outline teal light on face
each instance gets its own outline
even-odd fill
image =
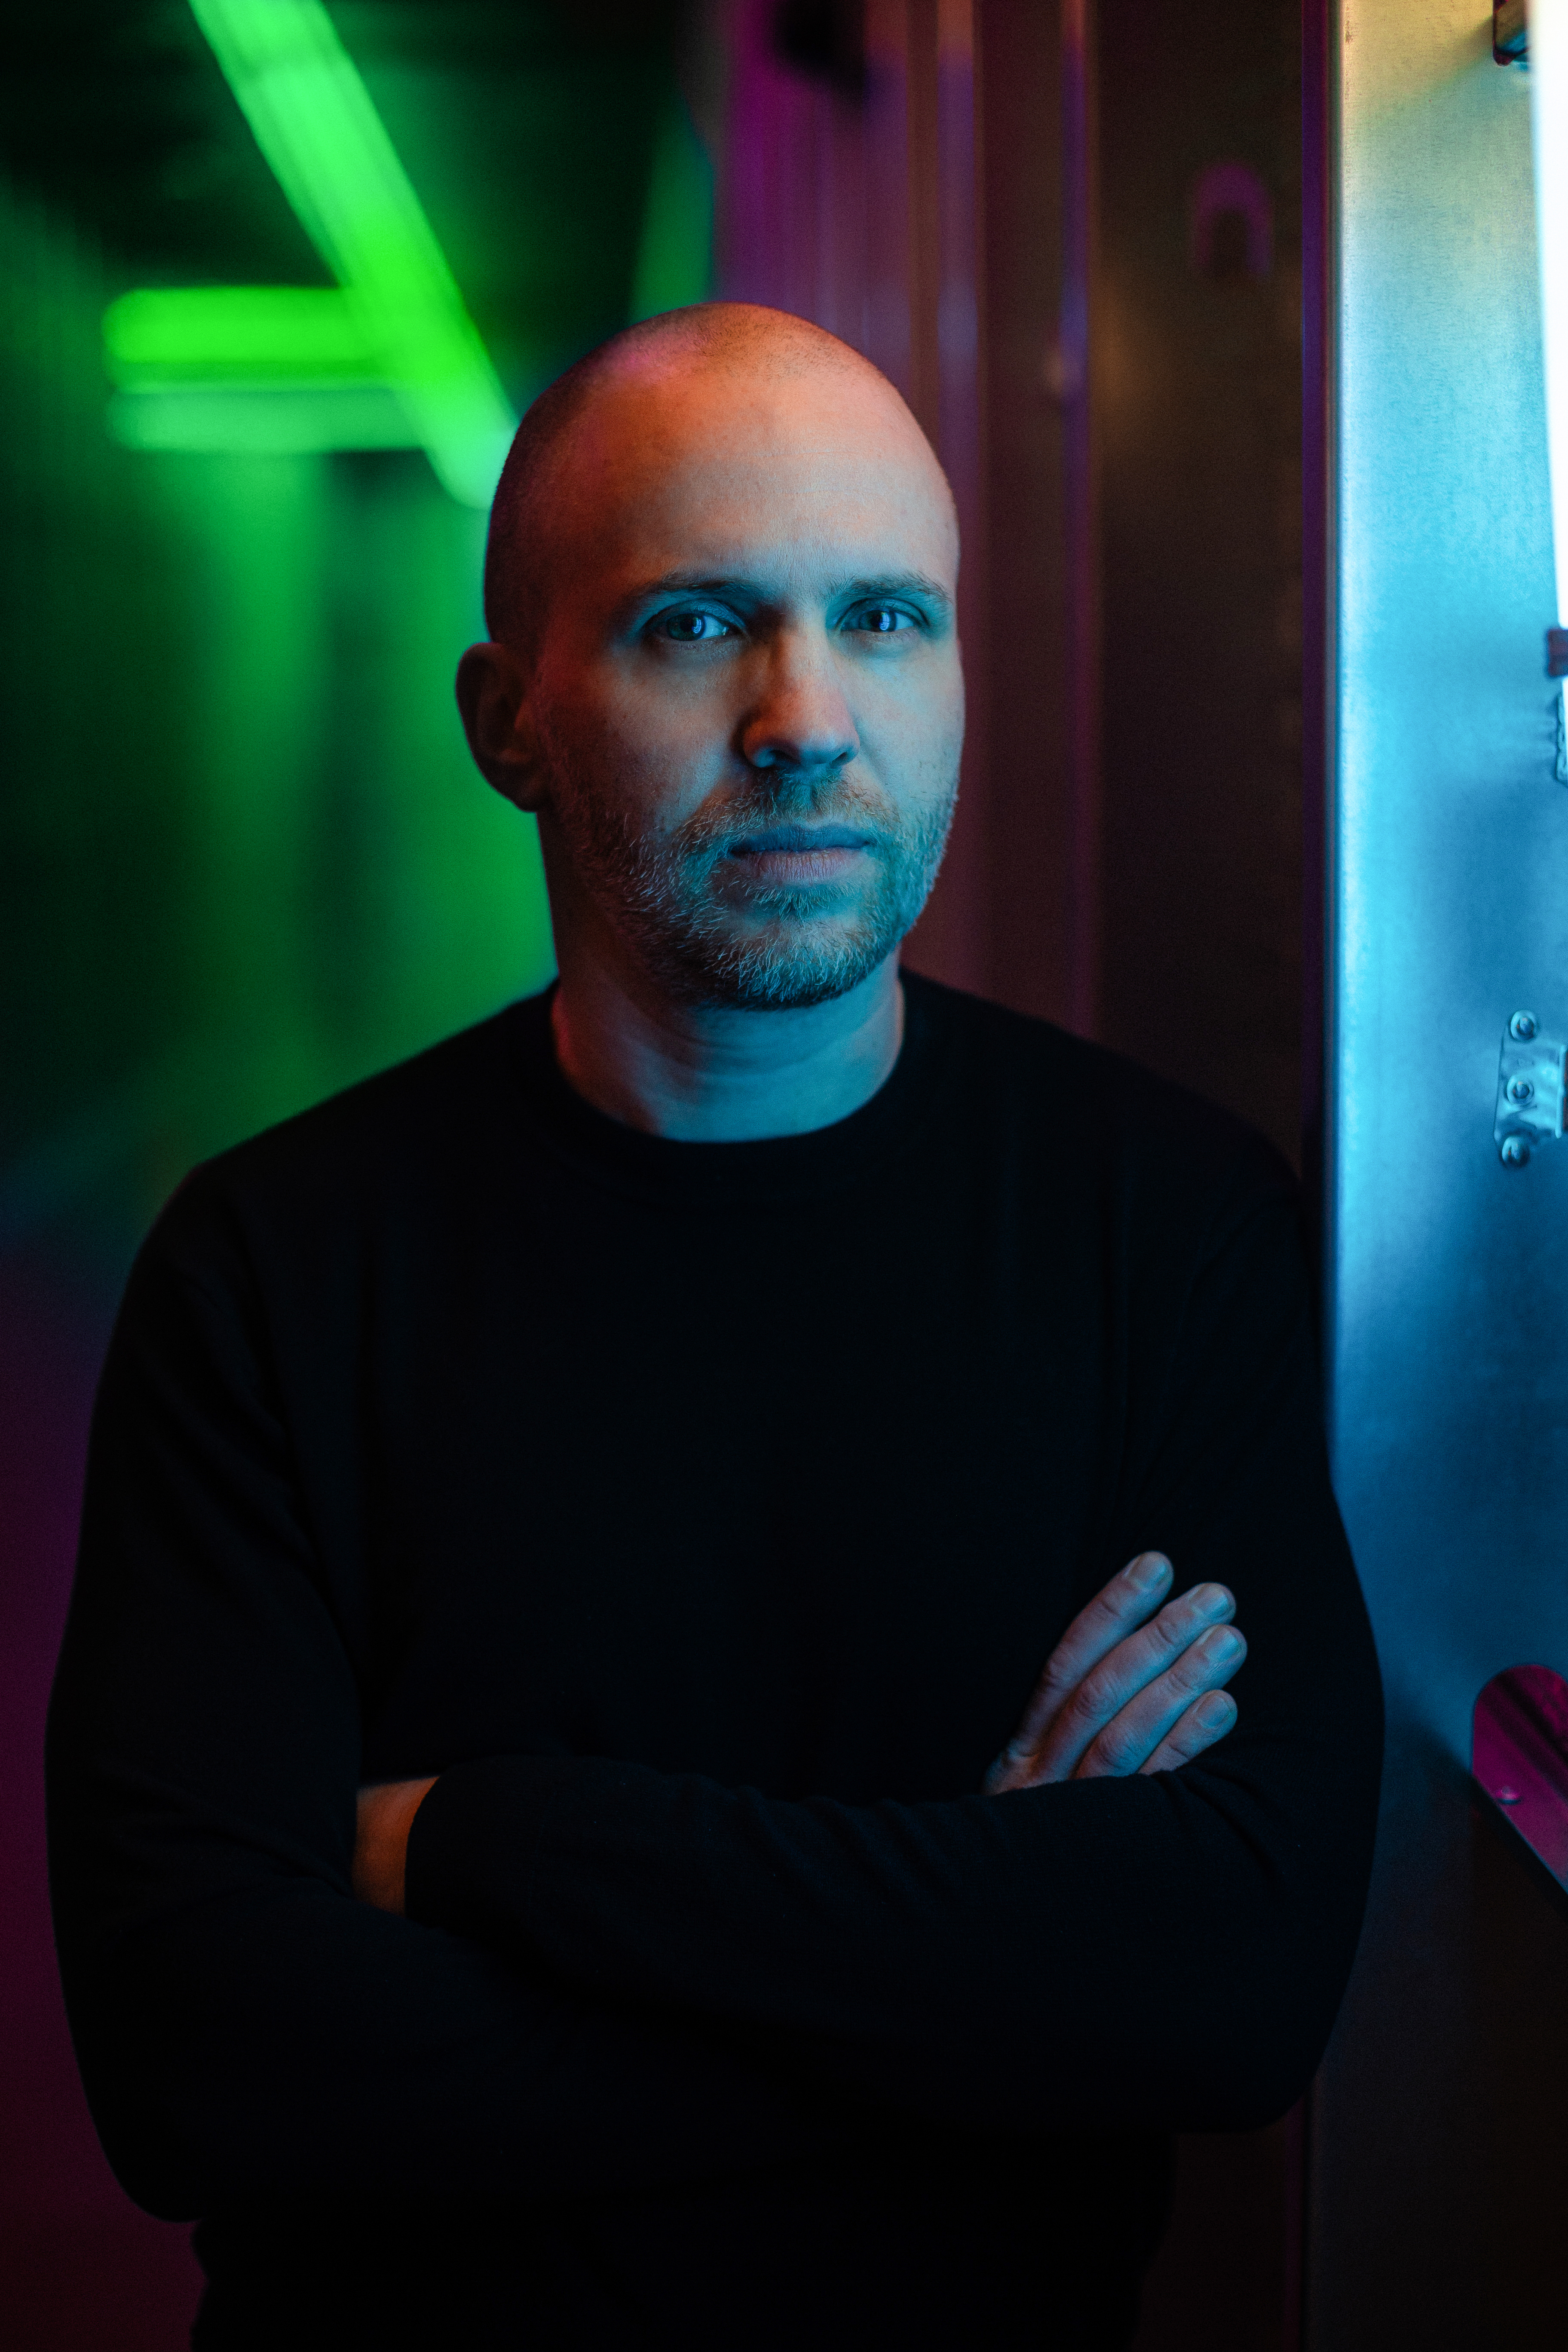
[[[113,306],[105,321],[107,361],[122,394],[110,412],[111,431],[130,446],[236,450],[424,446],[444,487],[464,505],[488,508],[516,420],[423,209],[360,78],[319,0],[191,0],[192,10],[285,194],[342,289],[216,289],[134,293]]]

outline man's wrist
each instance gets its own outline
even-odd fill
[[[405,1911],[406,1852],[409,1832],[420,1804],[436,1781],[431,1778],[379,1784],[362,1789],[358,1796],[355,1844],[352,1877],[355,1897],[399,1916]]]

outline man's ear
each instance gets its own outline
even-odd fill
[[[544,769],[521,664],[510,648],[495,642],[471,646],[459,659],[456,683],[457,698],[472,758],[490,785],[524,812],[536,813],[543,797]]]

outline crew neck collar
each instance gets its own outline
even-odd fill
[[[879,1088],[858,1109],[827,1126],[778,1138],[738,1141],[685,1140],[652,1135],[622,1123],[588,1102],[569,1084],[555,1057],[551,1017],[555,985],[513,1008],[514,1058],[526,1118],[553,1155],[590,1180],[620,1192],[682,1206],[777,1201],[840,1189],[912,1139],[941,1092],[948,1058],[937,985],[906,971],[904,1033],[898,1058]]]

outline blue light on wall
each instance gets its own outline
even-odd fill
[[[1557,599],[1552,618],[1560,628],[1568,618],[1568,6],[1563,0],[1531,0],[1528,30],[1544,364]]]
[[[1568,1261],[1556,1241],[1568,1216],[1568,1147],[1557,1143],[1513,1170],[1501,1163],[1493,1133],[1500,1040],[1514,1012],[1531,1007],[1554,1037],[1568,1019],[1568,794],[1556,781],[1556,699],[1542,658],[1554,592],[1531,130],[1531,70],[1493,63],[1489,26],[1414,0],[1356,11],[1343,47],[1339,364],[1338,629],[1330,950],[1330,1276],[1331,1430],[1337,1478],[1395,1698],[1456,1760],[1468,1758],[1470,1706],[1489,1675],[1542,1650],[1550,1624],[1568,1645],[1568,1580],[1552,1565],[1568,1467]]]

